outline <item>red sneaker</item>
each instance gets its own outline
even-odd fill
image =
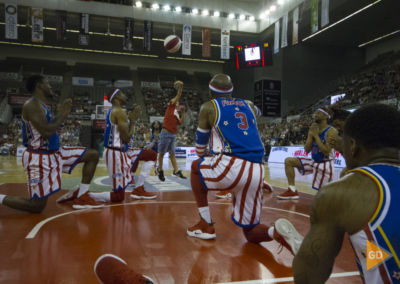
[[[232,195],[230,191],[228,190],[223,190],[225,191],[220,191],[216,193],[216,197],[222,199],[227,199],[232,197]]]
[[[60,197],[55,201],[58,203],[63,203],[67,202],[72,201],[78,197],[79,189],[79,185],[77,189],[68,191],[69,192],[65,194]]]
[[[215,230],[213,224],[208,224],[202,217],[200,221],[200,222],[193,226],[187,229],[187,234],[192,237],[203,239],[207,240],[216,238]]]
[[[158,196],[157,195],[156,193],[151,193],[144,190],[144,186],[143,185],[139,187],[138,187],[132,191],[131,197],[135,199],[154,199]]]
[[[91,209],[100,208],[104,206],[104,204],[97,202],[91,197],[90,198],[89,192],[87,192],[80,197],[73,200],[73,206],[71,206],[75,209]]]
[[[288,190],[281,194],[277,196],[278,199],[289,200],[299,199],[299,195],[297,191],[293,192],[292,190],[288,189]]]
[[[268,193],[272,193],[272,186],[268,184],[268,183],[264,181],[263,184],[263,188],[264,192]]]
[[[275,240],[290,251],[293,255],[296,255],[298,251],[299,250],[303,240],[303,238],[297,231],[291,222],[290,223],[287,219],[281,218],[275,222],[274,229],[274,240]]]
[[[136,284],[152,284],[155,282],[150,277],[143,275],[137,273],[128,267],[125,261],[118,257],[112,254],[104,254],[97,259],[94,266],[94,271],[100,283],[107,284],[123,283]]]

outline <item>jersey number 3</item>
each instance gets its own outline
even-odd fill
[[[238,127],[243,130],[247,130],[248,128],[248,123],[246,114],[242,112],[238,112],[234,114],[236,119],[240,119],[240,123],[237,124]]]

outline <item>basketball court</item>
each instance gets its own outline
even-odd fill
[[[231,208],[230,200],[216,200],[213,191],[209,195],[210,207],[217,234],[216,240],[208,241],[191,238],[186,235],[186,228],[196,223],[199,217],[189,180],[182,180],[171,176],[171,169],[166,168],[167,181],[162,184],[154,174],[144,183],[148,191],[160,191],[157,199],[150,201],[133,201],[127,192],[125,202],[120,204],[107,204],[105,208],[93,210],[73,210],[70,204],[64,205],[56,204],[55,200],[68,189],[72,189],[79,183],[81,167],[77,166],[72,176],[64,175],[63,190],[50,198],[46,208],[41,214],[27,214],[2,206],[0,210],[0,231],[3,238],[0,245],[3,257],[0,263],[0,283],[97,283],[93,270],[93,265],[97,257],[104,253],[113,253],[125,259],[130,266],[151,277],[159,283],[293,283],[291,264],[294,257],[276,242],[265,243],[258,245],[247,243],[240,228],[230,220]],[[283,166],[276,164],[266,165],[266,178],[274,187],[274,193],[264,193],[262,216],[263,222],[269,225],[279,218],[288,218],[303,236],[309,229],[309,212],[314,192],[310,188],[311,183],[308,177],[299,177],[298,188],[301,192],[299,201],[280,201],[275,196],[283,192],[285,183]],[[14,195],[27,196],[24,171],[15,157],[0,157],[0,193]],[[342,249],[336,260],[331,279],[326,283],[362,283],[355,264],[352,248],[346,238]],[[90,189],[97,191],[109,190],[106,169],[101,161]],[[180,159],[179,164],[187,176],[189,163]]]

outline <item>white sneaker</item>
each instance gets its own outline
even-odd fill
[[[64,203],[69,201],[73,201],[74,199],[78,198],[79,189],[80,189],[78,185],[77,189],[73,190],[69,190],[66,194],[63,195],[56,200],[57,203]]]
[[[293,255],[296,255],[299,250],[303,240],[303,236],[300,235],[295,228],[291,222],[286,219],[282,218],[281,218],[277,220],[276,221],[274,227],[274,239],[289,250]]]

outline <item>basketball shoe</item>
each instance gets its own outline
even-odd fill
[[[104,207],[104,204],[97,202],[91,197],[90,198],[89,192],[86,192],[86,193],[80,196],[80,197],[73,200],[73,205],[71,206],[75,209],[94,209]]]
[[[264,181],[263,183],[263,187],[262,187],[264,191],[264,192],[268,193],[272,193],[272,186],[268,184],[268,183]]]
[[[297,191],[293,191],[289,189],[288,190],[281,194],[277,196],[278,199],[289,200],[299,199],[299,195]]]
[[[157,197],[157,195],[156,193],[152,193],[145,191],[143,184],[142,186],[135,188],[132,192],[131,197],[135,199],[153,199]]]
[[[159,180],[164,182],[165,180],[164,171],[162,170],[158,170],[160,169],[156,168],[156,172],[158,176]]]
[[[142,284],[152,284],[155,282],[150,277],[136,273],[136,272],[127,266],[126,262],[122,259],[112,254],[104,254],[97,259],[94,265],[94,272],[100,283],[107,284],[121,283]]]
[[[77,189],[68,191],[69,192],[65,194],[60,197],[55,201],[58,203],[63,203],[67,202],[72,201],[78,197],[79,190],[80,190],[79,186],[78,185]]]
[[[203,218],[200,218],[200,222],[195,225],[187,229],[187,234],[192,237],[203,239],[207,240],[216,238],[215,230],[213,224],[210,224],[206,222]]]
[[[281,218],[277,220],[276,221],[274,225],[274,240],[275,240],[290,251],[293,255],[296,255],[298,251],[299,250],[303,240],[303,236],[300,235],[295,228],[292,223],[287,220],[288,219]]]
[[[223,199],[227,199],[232,197],[232,195],[230,191],[228,190],[223,190],[225,191],[221,191],[217,192],[215,196],[218,198]]]
[[[181,170],[176,171],[178,172],[173,172],[173,176],[174,175],[182,179],[186,179],[185,175],[184,177],[183,175],[181,171]]]

